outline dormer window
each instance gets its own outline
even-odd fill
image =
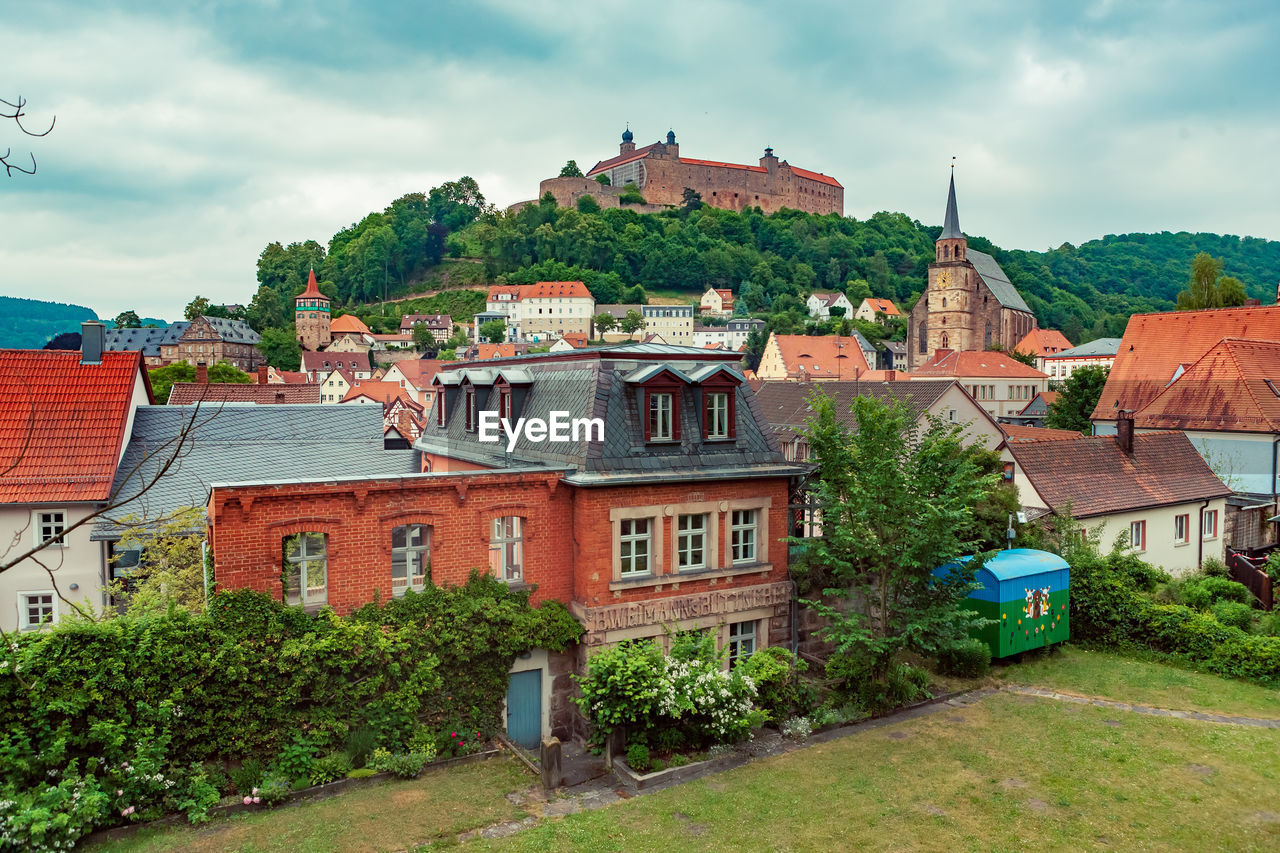
[[[465,392],[465,429],[468,431],[475,431],[477,424],[476,398],[474,388],[467,388]]]
[[[445,403],[445,394],[441,393],[436,395],[436,426],[442,429],[445,425],[446,418]]]
[[[705,430],[704,437],[708,440],[726,440],[732,437],[731,432],[732,419],[731,414],[731,395],[727,392],[716,391],[707,393],[705,397]]]
[[[675,439],[674,422],[674,394],[666,392],[649,392],[648,397],[648,441],[671,441]]]

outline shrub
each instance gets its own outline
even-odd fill
[[[1254,630],[1257,635],[1265,636],[1280,637],[1280,611],[1273,611],[1273,612],[1262,614],[1257,621]]]
[[[366,766],[369,757],[378,746],[379,738],[377,731],[368,726],[362,726],[351,729],[347,734],[345,751],[351,758],[353,765],[358,768]]]
[[[1261,568],[1268,574],[1274,585],[1280,585],[1280,548],[1271,552],[1268,556],[1266,561]]]
[[[826,704],[820,708],[812,719],[815,725],[820,728],[839,726],[865,719],[870,715],[857,704],[852,701],[838,706]]]
[[[811,709],[815,698],[812,688],[800,679],[800,674],[808,670],[807,664],[784,647],[768,647],[757,651],[740,664],[738,668],[744,675],[752,679],[756,689],[755,705],[768,713],[773,720],[782,720],[798,711],[806,712]]]
[[[1229,577],[1229,572],[1226,564],[1222,559],[1215,557],[1207,557],[1202,561],[1200,571],[1202,575],[1213,577],[1221,577],[1225,578]]]
[[[178,791],[174,798],[177,810],[183,814],[191,824],[196,825],[209,821],[209,810],[217,805],[220,799],[220,792],[217,786],[211,781],[202,768],[195,768],[190,774],[178,787]]]
[[[265,773],[262,762],[255,759],[246,759],[240,767],[231,771],[230,776],[236,792],[243,796],[262,783]]]
[[[946,674],[964,678],[978,678],[986,675],[989,670],[991,659],[990,647],[985,643],[975,638],[969,638],[942,649],[938,657],[939,671]]]
[[[0,789],[0,850],[45,851],[70,848],[81,838],[107,819],[110,800],[93,777],[79,776],[74,761],[56,784],[42,785],[29,790]]]
[[[647,773],[652,766],[650,750],[646,745],[637,743],[629,746],[626,751],[626,765],[638,773]]]
[[[1211,607],[1211,614],[1221,623],[1247,631],[1253,626],[1253,609],[1247,604],[1234,601],[1220,600]]]
[[[795,716],[786,720],[782,725],[780,731],[783,736],[796,741],[803,741],[812,735],[813,727],[809,718],[804,716]]]
[[[368,778],[376,775],[377,771],[366,767],[351,770],[347,775],[348,778],[357,779],[364,778]]]
[[[273,770],[267,774],[259,787],[255,789],[257,793],[253,795],[255,804],[260,799],[261,803],[268,805],[274,805],[284,801],[289,797],[293,790],[292,781],[289,777],[277,770]]]
[[[342,778],[352,770],[352,762],[349,756],[341,752],[335,752],[315,760],[312,763],[309,775],[309,780],[312,785],[321,785]]]
[[[295,735],[293,741],[284,747],[279,756],[276,765],[282,773],[292,779],[308,777],[311,771],[316,750],[311,738],[300,733]]]
[[[1185,581],[1180,590],[1183,601],[1188,606],[1198,610],[1206,610],[1219,601],[1234,601],[1248,604],[1253,597],[1247,587],[1228,578],[1203,576],[1193,576]]]
[[[436,757],[434,750],[427,752],[392,753],[382,748],[377,748],[370,757],[369,768],[379,772],[389,772],[402,778],[415,778],[427,764]]]

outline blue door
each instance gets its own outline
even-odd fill
[[[530,670],[512,674],[510,678],[507,699],[507,733],[510,738],[524,748],[536,750],[540,746],[542,730],[542,710],[541,706],[542,690],[542,670]]]

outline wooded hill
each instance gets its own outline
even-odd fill
[[[94,311],[84,306],[5,296],[0,296],[0,348],[39,349],[55,336],[64,332],[79,332],[82,321],[99,319]]]

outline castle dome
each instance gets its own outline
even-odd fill
[[[669,131],[666,137],[666,145],[676,145],[676,138],[673,130],[669,130]]]
[[[630,130],[628,126],[624,131],[622,135],[622,142],[631,142],[633,139],[633,134]]]

